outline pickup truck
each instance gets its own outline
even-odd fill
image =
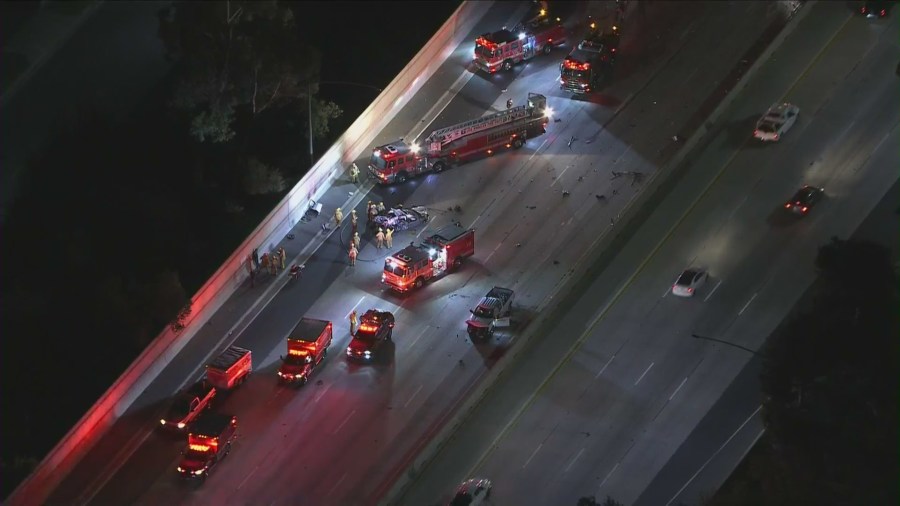
[[[211,408],[213,399],[217,392],[215,388],[204,380],[200,380],[178,395],[166,414],[160,421],[162,428],[182,431],[190,426],[204,410]]]
[[[475,308],[469,311],[473,314],[467,320],[467,330],[470,337],[474,339],[479,338],[486,339],[492,336],[495,328],[509,326],[508,318],[510,313],[514,296],[513,290],[500,287],[494,287],[483,297]]]

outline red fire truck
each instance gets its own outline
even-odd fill
[[[588,35],[564,60],[560,66],[560,89],[576,93],[588,93],[597,89],[610,74],[615,60],[618,38],[617,27],[613,26],[609,34],[597,29],[595,24],[591,23]]]
[[[288,356],[281,356],[282,362],[277,374],[281,382],[300,386],[305,385],[314,369],[324,360],[333,337],[333,324],[329,321],[321,320],[303,317],[287,337],[287,344]]]
[[[559,18],[551,19],[546,10],[542,8],[536,17],[518,25],[512,30],[502,29],[492,33],[486,33],[477,38],[475,42],[474,61],[476,67],[489,73],[493,73],[500,69],[507,71],[520,62],[531,58],[538,54],[549,54],[553,46],[558,46],[566,42],[566,33]]]
[[[421,286],[426,282],[461,266],[464,259],[474,255],[475,247],[474,229],[467,230],[457,225],[450,225],[440,229],[418,246],[410,245],[385,260],[382,282],[394,290],[402,293]]]
[[[530,93],[525,104],[476,119],[434,131],[422,142],[423,150],[419,143],[407,144],[401,139],[375,148],[368,166],[370,173],[380,184],[401,183],[412,177],[429,171],[440,172],[454,165],[471,159],[477,156],[491,155],[498,149],[521,148],[527,140],[544,134],[552,111],[547,105],[546,96]]]
[[[252,371],[252,358],[250,350],[236,346],[231,346],[205,367],[207,380],[211,385],[220,390],[227,391],[243,383]]]
[[[213,467],[230,453],[232,444],[236,438],[237,419],[235,416],[215,413],[211,413],[202,416],[188,434],[188,445],[177,468],[179,474],[183,479],[204,481]]]

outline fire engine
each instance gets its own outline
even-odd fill
[[[230,453],[231,447],[236,437],[237,420],[236,416],[214,413],[210,413],[199,419],[195,426],[188,435],[188,445],[177,468],[179,474],[183,479],[204,481],[213,467]]]
[[[586,37],[564,60],[560,66],[560,89],[576,93],[588,93],[596,89],[609,75],[615,61],[616,51],[618,44],[618,29],[614,25],[608,34],[596,29],[596,23],[590,23],[590,30]]]
[[[498,149],[521,148],[527,140],[544,134],[552,111],[547,105],[546,97],[539,94],[529,93],[525,104],[432,132],[422,143],[406,144],[403,139],[374,148],[368,167],[371,174],[380,184],[402,183],[411,177],[430,171],[440,172],[454,165],[471,159],[477,156],[491,155]]]
[[[467,230],[457,225],[447,225],[426,239],[418,246],[410,245],[385,260],[382,282],[394,290],[402,293],[414,288],[418,289],[426,282],[461,266],[464,259],[474,255],[475,247],[474,229]]]
[[[477,38],[475,42],[474,61],[476,67],[489,73],[493,73],[500,69],[507,72],[517,63],[531,58],[538,54],[549,54],[553,46],[558,46],[566,42],[566,33],[559,18],[551,19],[548,15],[546,9],[541,9],[538,15],[534,18],[518,25],[511,31],[505,28],[492,33],[486,33]]]

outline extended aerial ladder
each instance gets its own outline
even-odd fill
[[[439,152],[450,143],[465,136],[517,121],[535,115],[543,115],[546,108],[546,96],[529,92],[527,104],[515,107],[435,131],[426,138],[425,143],[431,153]]]

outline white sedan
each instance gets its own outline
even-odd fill
[[[672,288],[672,293],[677,296],[686,297],[692,297],[696,291],[706,282],[708,275],[704,269],[695,268],[685,269],[676,281]]]
[[[469,479],[461,484],[458,489],[456,494],[449,504],[452,506],[475,506],[485,504],[491,492],[492,485],[489,479]]]
[[[777,141],[793,126],[796,121],[800,111],[796,105],[786,103],[773,105],[761,119],[757,123],[754,133],[754,138],[764,141]]]

